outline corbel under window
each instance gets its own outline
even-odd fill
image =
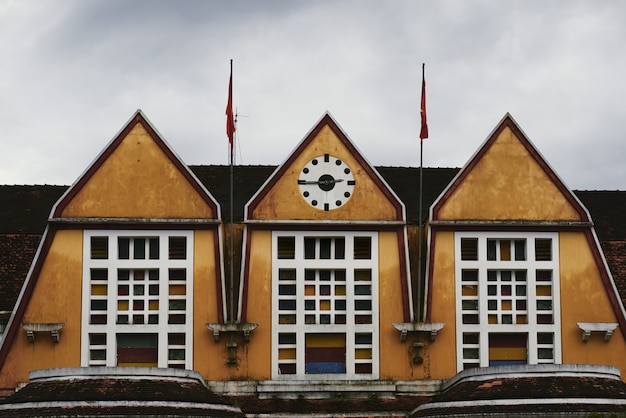
[[[51,332],[52,341],[59,342],[60,338],[60,331],[63,327],[65,323],[24,323],[20,325],[26,332],[27,337],[30,342],[34,342],[36,332]]]
[[[600,332],[604,333],[604,340],[608,342],[611,339],[613,332],[618,325],[617,323],[602,323],[582,322],[578,322],[577,325],[582,331],[582,341],[584,342],[588,341],[590,337],[592,332]]]
[[[438,332],[444,327],[445,323],[434,323],[412,322],[407,323],[393,323],[394,328],[398,330],[401,333],[400,336],[402,342],[406,341],[407,336],[409,332],[420,332],[429,333],[430,337],[430,341],[435,341]]]

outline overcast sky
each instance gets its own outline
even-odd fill
[[[280,164],[325,112],[329,111],[373,166],[419,166],[419,106],[422,63],[426,63],[427,103],[430,137],[424,143],[424,167],[462,167],[505,115],[509,112],[561,178],[572,189],[626,189],[626,40],[626,1],[526,0],[522,1],[434,0],[147,1],[141,0],[0,0],[0,184],[72,184],[139,107],[186,164],[228,164],[228,143],[224,128],[230,58],[234,59],[234,105],[240,115],[237,127],[237,164]]]

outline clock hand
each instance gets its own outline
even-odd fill
[[[305,185],[317,185],[322,184],[327,185],[342,182],[345,180],[341,179],[334,179],[332,180],[320,180],[310,181],[302,180],[298,180],[298,184]]]

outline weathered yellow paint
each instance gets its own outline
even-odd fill
[[[278,219],[303,220],[381,220],[397,219],[396,210],[393,204],[372,180],[362,166],[343,144],[329,127],[325,126],[294,161],[290,166],[286,167],[283,176],[275,183],[273,188],[265,195],[254,210],[251,217],[255,219],[272,220]],[[302,168],[313,158],[328,153],[343,160],[352,170],[356,183],[352,197],[342,207],[329,211],[323,211],[310,206],[302,196],[297,182]]]
[[[6,360],[0,373],[0,388],[13,388],[18,382],[28,382],[28,373],[32,370],[65,367],[80,367],[81,313],[82,287],[82,231],[58,231],[54,236],[51,247],[43,264],[37,283],[21,323],[64,323],[58,343],[52,340],[50,333],[44,332],[36,333],[34,342],[28,341],[25,331],[20,328],[12,343]]]
[[[271,290],[271,231],[257,230],[251,233],[250,239],[251,244],[248,268],[248,297],[244,303],[247,303],[247,322],[259,324],[256,330],[251,334],[249,343],[241,343],[238,353],[239,365],[224,367],[224,363],[217,364],[222,370],[216,372],[214,380],[233,380],[246,378],[254,380],[263,380],[271,378],[271,334],[272,330],[271,317],[272,308],[271,303],[272,299]]]
[[[584,234],[580,231],[570,233],[560,233],[559,237],[560,265],[560,273],[562,348],[563,364],[589,364],[610,365],[626,371],[626,343],[622,335],[623,330],[618,327],[615,331],[610,341],[605,342],[603,333],[593,333],[589,341],[583,342],[581,337],[582,331],[576,326],[577,322],[589,322],[616,323],[617,319],[612,307],[600,275],[600,267],[595,262]],[[622,375],[622,380],[626,380],[626,376]]]
[[[214,218],[215,214],[198,193],[148,133],[141,124],[137,124],[92,176],[62,212],[62,217],[155,218]]]
[[[194,321],[193,328],[194,340],[193,344],[194,368],[208,379],[212,379],[217,370],[222,369],[226,359],[220,359],[222,352],[221,348],[214,342],[212,333],[207,329],[205,324],[218,322],[217,292],[216,279],[220,268],[213,256],[215,245],[220,245],[214,241],[214,231],[206,230],[194,231]]]
[[[469,173],[462,183],[442,206],[439,212],[439,220],[500,220],[551,221],[558,220],[581,221],[580,216],[538,163],[530,154],[510,128],[506,127]]]
[[[411,354],[412,345],[408,342],[402,343],[399,332],[390,325],[396,322],[404,322],[403,314],[402,285],[400,278],[402,268],[399,264],[400,254],[396,232],[379,232],[378,240],[379,252],[379,298],[378,302],[379,312],[380,379],[410,379],[416,377],[412,374],[415,372]],[[385,359],[394,359],[389,362]]]
[[[454,248],[454,232],[433,232],[435,245],[432,273],[433,277],[432,287],[428,290],[431,296],[431,322],[440,322],[445,324],[444,328],[439,332],[434,342],[424,349],[424,368],[429,372],[426,377],[432,379],[448,379],[456,374],[456,354],[455,277]]]

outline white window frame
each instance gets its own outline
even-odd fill
[[[272,379],[283,380],[298,380],[309,379],[338,381],[347,380],[371,380],[379,378],[379,300],[378,293],[379,269],[378,232],[317,231],[272,231],[272,348],[271,352],[272,370]],[[305,315],[304,274],[306,268],[313,269],[346,269],[346,324],[305,324]],[[305,338],[308,333],[335,333],[344,333],[346,337],[346,373],[338,374],[305,374]],[[296,324],[279,324],[278,316],[279,286],[279,269],[296,269]],[[359,298],[354,295],[354,270],[371,269],[371,324],[354,324],[354,301]],[[304,237],[309,238],[345,238],[345,260],[330,259],[304,259]],[[296,351],[296,374],[279,374],[279,333],[296,333],[296,343],[293,347]],[[372,339],[371,349],[372,353],[372,374],[355,373],[355,349],[362,348],[356,345],[355,336],[361,333],[371,333]],[[371,241],[371,259],[353,259],[353,245],[354,237],[369,237]],[[295,259],[278,259],[277,237],[295,237]]]
[[[455,233],[455,268],[457,363],[457,371],[463,371],[463,333],[478,333],[480,343],[464,347],[479,350],[479,357],[477,364],[481,367],[489,367],[489,333],[527,333],[527,363],[532,365],[546,362],[538,358],[538,349],[550,347],[538,344],[537,335],[541,333],[553,334],[553,358],[550,363],[558,364],[562,363],[561,349],[559,246],[559,234],[555,232],[476,232],[464,231]],[[487,274],[488,270],[526,270],[527,314],[527,324],[488,324],[488,287]],[[478,270],[478,306],[479,324],[463,324],[462,303],[464,298],[462,294],[462,273],[463,269]],[[537,300],[542,299],[536,295],[536,270],[552,270],[552,306],[553,324],[537,324]],[[513,252],[511,261],[487,260],[487,239],[508,240],[526,239],[526,261],[515,261]],[[461,242],[463,238],[478,238],[478,260],[461,260]],[[550,239],[552,259],[548,261],[535,261],[534,239]]]
[[[181,346],[168,347],[168,334],[173,333],[185,334],[185,356],[184,365],[185,369],[193,369],[193,344],[194,268],[194,232],[190,230],[84,230],[83,235],[82,325],[81,330],[81,367],[93,365],[115,367],[117,363],[117,334],[135,333],[158,334],[158,368],[166,368],[170,364],[183,364],[181,360],[168,361],[169,348],[180,350]],[[118,294],[118,269],[159,269],[159,295],[158,324],[117,324]],[[186,270],[186,291],[185,324],[168,324],[169,306],[169,268]],[[90,324],[91,294],[91,269],[107,269],[107,324]],[[149,259],[148,252],[143,260],[132,260],[132,250],[129,259],[118,259],[118,237],[137,238],[150,238],[157,237],[159,241],[159,259]],[[101,349],[106,349],[106,361],[90,361],[90,334],[106,334],[106,345],[95,347]],[[169,237],[186,237],[186,259],[168,259]],[[108,237],[108,259],[91,259],[91,237]]]

